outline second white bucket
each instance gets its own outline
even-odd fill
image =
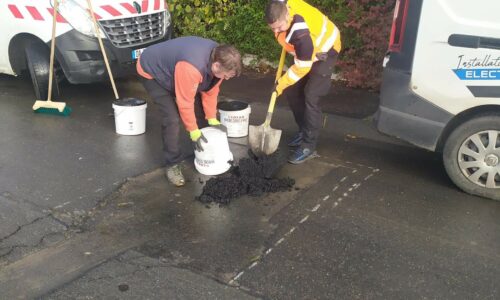
[[[243,137],[248,135],[249,120],[249,116],[251,112],[251,108],[249,104],[245,102],[239,101],[224,101],[217,104],[220,117],[220,121],[222,125],[226,126],[227,130],[227,137]]]
[[[114,101],[112,105],[114,111],[115,125],[116,129],[116,133],[123,135],[139,135],[145,133],[146,121],[146,111],[147,105],[145,101],[140,99],[132,98],[127,98]]]
[[[216,128],[211,127],[201,128],[202,134],[206,137],[207,142],[202,141],[201,144],[203,148],[203,151],[199,151],[195,150],[195,158],[194,162],[196,170],[202,174],[207,175],[218,175],[227,171],[231,166],[230,161],[233,161],[233,155],[230,150],[227,138],[226,133]]]

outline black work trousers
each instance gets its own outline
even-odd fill
[[[303,134],[303,138],[302,147],[314,150],[316,146],[323,120],[322,111],[320,104],[320,98],[328,94],[331,86],[331,76],[334,70],[334,65],[337,58],[337,54],[330,55],[323,61],[317,61],[313,64],[309,73],[293,85],[284,90],[283,95],[287,99],[299,129]]]
[[[152,100],[159,106],[161,114],[161,127],[163,143],[163,150],[165,165],[168,167],[177,164],[193,153],[183,153],[182,151],[180,135],[182,125],[177,105],[175,99],[175,95],[161,86],[153,79],[150,80],[141,78],[142,83]],[[203,109],[201,101],[201,95],[198,93],[195,98],[195,115],[199,129],[208,126]]]

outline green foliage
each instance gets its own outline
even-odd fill
[[[277,43],[272,32],[264,21],[264,10],[266,1],[251,1],[244,3],[241,1],[236,13],[227,20],[228,26],[224,33],[224,41],[236,45],[242,52],[257,55],[258,57],[265,58],[271,61],[275,61],[279,59],[280,47]]]
[[[347,85],[354,87],[361,87],[376,90],[380,87],[383,59],[388,48],[389,35],[392,22],[395,0],[360,0],[356,1],[350,1],[347,6],[349,10],[348,19],[343,25],[348,36],[347,42],[344,45],[341,59],[338,64],[341,70],[342,76],[347,79]]]
[[[253,54],[261,58],[265,58],[272,61],[276,60],[279,55],[279,47],[274,40],[273,34],[268,28],[264,21],[264,11],[267,0],[246,1],[242,0],[169,0],[168,3],[174,19],[174,36],[196,35],[214,39],[222,43],[233,44],[244,53]]]
[[[392,19],[392,11],[395,0],[305,0],[316,7],[331,19],[339,28],[341,32],[343,49],[338,64],[341,77],[345,78],[349,86],[376,89],[380,82],[382,61],[388,44],[388,36]],[[244,53],[253,54],[271,61],[279,60],[280,47],[264,20],[264,11],[268,0],[167,0],[173,16],[175,36],[195,35],[210,38],[219,42],[233,44]]]
[[[234,14],[236,7],[236,2],[229,0],[169,0],[168,3],[174,19],[174,32],[175,36],[194,35],[215,39],[219,39],[221,34],[221,29],[227,28],[227,18]]]

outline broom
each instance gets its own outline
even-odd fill
[[[111,82],[115,97],[116,100],[119,100],[119,96],[118,93],[114,79],[113,74],[110,67],[108,59],[102,40],[100,33],[100,31],[93,9],[92,5],[91,0],[87,0],[87,3],[88,7],[94,27],[95,31],[95,34],[98,40],[101,51],[108,73]]]
[[[54,65],[55,43],[56,20],[57,14],[58,4],[59,0],[54,0],[53,20],[52,29],[51,49],[50,54],[49,76],[48,91],[47,101],[40,100],[36,100],[33,106],[33,111],[36,113],[54,114],[55,115],[68,116],[71,112],[71,108],[63,102],[55,102],[51,101],[52,91],[53,71]]]

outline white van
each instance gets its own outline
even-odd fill
[[[376,115],[375,122],[379,131],[402,139],[422,148],[443,153],[444,165],[449,176],[457,186],[469,193],[500,201],[500,0],[397,0],[388,54],[385,59],[379,109]]]
[[[7,0],[2,2],[0,13],[0,73],[15,75],[27,74],[31,76],[37,99],[46,99],[47,95],[50,44],[52,27],[53,7],[53,0]],[[104,44],[115,78],[135,73],[135,62],[142,49],[149,45],[170,38],[172,30],[170,22],[171,18],[165,0],[92,0],[92,7],[100,28]],[[59,0],[56,37],[56,82],[65,78],[72,84],[99,82],[108,79],[103,59],[94,30],[86,0]]]

